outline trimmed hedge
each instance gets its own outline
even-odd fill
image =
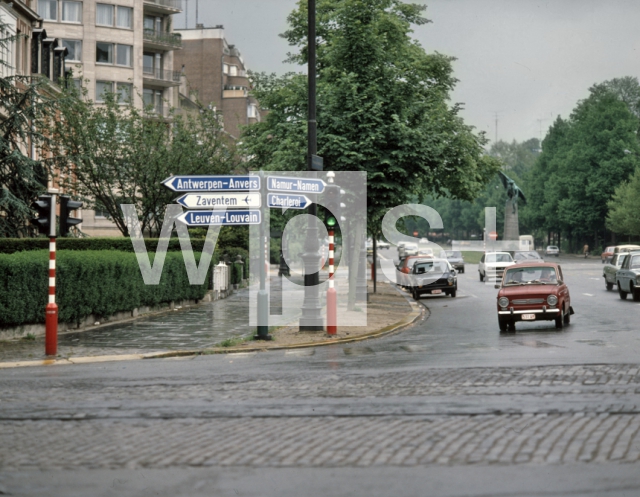
[[[134,253],[113,250],[105,251],[61,251],[57,255],[57,301],[59,308],[59,322],[78,323],[91,314],[102,317],[144,306],[152,306],[167,302],[188,299],[202,299],[211,284],[211,265],[203,285],[190,285],[181,252],[167,253],[159,285],[145,285]],[[0,326],[11,326],[35,323],[44,323],[48,292],[48,251],[26,251],[13,254],[0,254]],[[201,255],[196,252],[195,257],[198,262]]]

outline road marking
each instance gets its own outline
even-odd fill
[[[591,297],[595,297],[593,296],[595,295],[587,293],[583,293],[583,295]]]
[[[600,281],[601,278],[589,278],[592,280]]]

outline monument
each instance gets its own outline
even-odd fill
[[[523,204],[526,204],[526,199],[523,193],[514,181],[501,171],[499,171],[499,176],[507,192],[507,200],[505,204],[504,236],[504,240],[519,240],[518,202],[519,198]]]

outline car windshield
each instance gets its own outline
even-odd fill
[[[517,260],[537,260],[541,259],[538,253],[536,252],[528,251],[530,252],[518,252],[514,255],[514,259]]]
[[[558,247],[556,246],[548,246],[547,249],[550,250],[558,250]]]
[[[447,258],[462,258],[461,252],[459,251],[445,251],[445,254]]]
[[[404,245],[405,249],[409,249],[413,250],[417,249],[417,244],[411,243],[405,243]]]
[[[640,269],[640,255],[634,255],[631,260],[630,265],[630,269]]]
[[[429,260],[427,259],[412,258],[407,260],[407,266],[408,268],[412,268],[416,263],[421,262],[429,262]]]
[[[440,274],[444,273],[448,271],[447,265],[443,262],[426,262],[420,261],[415,265],[414,272],[417,274],[423,274],[427,273],[434,274]]]
[[[527,285],[534,284],[558,284],[555,268],[541,266],[543,267],[520,267],[507,269],[504,281],[505,286]]]
[[[496,254],[487,254],[486,258],[486,262],[490,263],[501,262],[513,262],[513,260],[510,254],[494,253]]]

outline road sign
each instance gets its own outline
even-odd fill
[[[161,182],[168,188],[177,192],[212,192],[223,191],[260,190],[260,176],[172,176]]]
[[[498,233],[495,231],[493,231],[489,233],[489,238],[494,241],[497,240],[498,236]]]
[[[200,194],[194,193],[190,194],[186,194],[176,199],[176,202],[189,209],[236,208],[254,208],[261,207],[261,193],[204,193]]]
[[[189,226],[229,225],[241,225],[260,224],[261,220],[261,214],[260,210],[242,210],[214,211],[210,210],[206,211],[200,210],[195,211],[188,211],[176,218]]]
[[[291,192],[316,193],[322,193],[324,190],[326,185],[323,180],[319,179],[311,178],[281,177],[275,176],[267,176],[267,187],[269,191]]]
[[[305,209],[312,203],[310,199],[304,195],[288,194],[269,193],[267,197],[267,206],[271,208],[300,209]]]

